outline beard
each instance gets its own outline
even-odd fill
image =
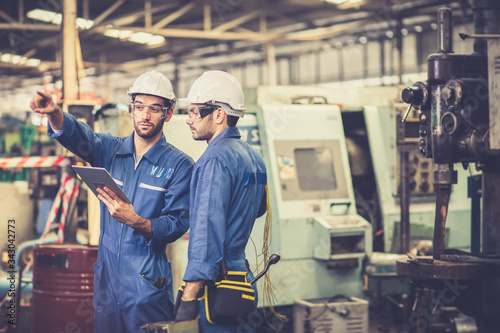
[[[155,137],[163,128],[163,119],[156,123],[156,124],[152,122],[146,121],[144,121],[134,122],[134,128],[138,136],[145,139],[149,139]],[[141,129],[141,124],[147,124],[151,126],[146,130]]]
[[[212,114],[205,116],[207,117],[206,122],[202,125],[194,126],[194,125],[189,127],[192,132],[192,136],[194,140],[199,141],[204,141],[208,140],[213,136],[213,132],[211,130],[210,124],[212,121],[213,116]]]

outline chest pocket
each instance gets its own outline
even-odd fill
[[[168,186],[170,180],[148,176],[142,176],[137,185],[137,190],[135,194],[134,208],[143,213],[145,218],[158,217],[165,205],[164,202]]]
[[[143,176],[139,181],[138,187],[144,191],[148,191],[150,193],[155,193],[151,191],[154,191],[159,193],[163,193],[167,191],[167,188],[170,181],[171,180],[165,177],[158,177],[150,175],[146,175],[148,176]]]
[[[159,186],[156,186],[148,184],[141,182],[139,185],[140,188],[146,189],[154,191],[164,192],[168,191],[164,188]]]

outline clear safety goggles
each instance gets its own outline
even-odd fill
[[[140,114],[146,110],[147,108],[153,114],[158,114],[166,112],[168,109],[168,107],[162,107],[158,105],[145,104],[141,103],[135,103],[135,102],[129,104],[132,111],[137,113]]]

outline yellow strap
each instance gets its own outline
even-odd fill
[[[242,298],[247,299],[254,301],[255,301],[255,297],[253,296],[248,295],[244,294],[242,294]]]
[[[216,282],[215,285],[217,286],[221,284],[233,284],[242,285],[250,287],[251,286],[250,283],[246,282],[233,281],[227,280],[221,280],[223,281]]]
[[[207,294],[207,287],[206,285],[204,286],[205,290],[203,298],[204,299],[205,307],[206,318],[209,323],[214,324],[214,323],[210,318],[209,310],[208,305],[208,300],[206,296]]]
[[[247,273],[248,272],[242,271],[228,271],[228,275],[246,275]]]
[[[218,288],[222,288],[229,289],[239,290],[249,292],[255,293],[255,291],[253,289],[245,288],[235,286],[221,285],[220,285],[216,287]]]

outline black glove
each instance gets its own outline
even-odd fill
[[[184,321],[193,320],[197,318],[199,312],[198,307],[198,303],[197,299],[187,301],[182,299],[181,300],[175,315],[175,321],[178,322]]]

